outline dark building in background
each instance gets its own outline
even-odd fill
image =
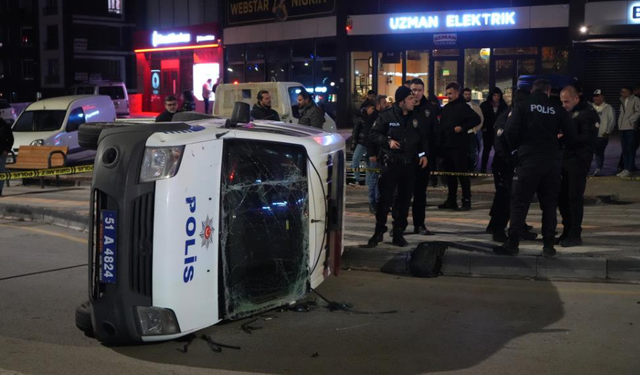
[[[63,95],[68,87],[77,82],[102,80],[121,81],[126,84],[130,92],[135,92],[135,57],[132,51],[132,36],[137,14],[134,1],[113,0],[88,1],[84,0],[38,0],[38,10],[40,17],[39,28],[40,44],[40,82],[44,98]]]
[[[40,87],[39,35],[38,30],[38,0],[1,0],[0,5],[0,98],[13,102],[35,101]]]

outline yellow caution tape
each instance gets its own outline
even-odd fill
[[[53,176],[66,175],[89,172],[93,172],[94,166],[92,165],[88,165],[84,166],[66,167],[48,169],[24,171],[16,172],[0,173],[0,181],[17,179],[30,178],[48,177]]]

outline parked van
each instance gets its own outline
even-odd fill
[[[305,90],[304,86],[300,83],[294,82],[262,82],[258,83],[220,84],[216,90],[214,109],[214,115],[225,118],[230,118],[234,107],[235,102],[244,102],[252,106],[257,102],[257,95],[260,90],[267,90],[271,95],[272,103],[272,107],[279,115],[282,122],[296,124],[298,123],[299,115],[297,101],[297,97],[299,93]],[[336,123],[325,111],[325,121],[323,125],[323,130],[327,132],[337,132]]]
[[[81,129],[81,143],[96,142],[97,152],[93,174],[88,255],[89,302],[76,312],[76,325],[108,345],[170,340],[190,334],[226,319],[239,319],[297,301],[331,275],[337,273],[343,248],[345,176],[344,140],[341,136],[310,127],[260,120],[249,122],[249,109],[245,108],[242,120],[213,118],[202,114],[177,113],[173,123],[145,124],[86,124]],[[84,139],[90,128],[105,129],[95,137]]]
[[[110,97],[106,96],[100,96],[78,95],[79,96],[68,96],[46,99],[32,103],[25,109],[17,119],[12,128],[14,137],[14,152],[18,154],[19,147],[23,145],[56,145],[69,147],[68,160],[71,164],[76,159],[86,159],[91,160],[96,151],[81,148],[78,144],[77,131],[80,125],[89,122],[115,122],[116,114],[115,109]]]
[[[108,95],[113,101],[113,102],[118,117],[130,116],[130,108],[129,99],[126,86],[123,82],[107,81],[92,81],[75,84],[68,90],[68,95]]]

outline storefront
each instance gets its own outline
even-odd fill
[[[134,39],[137,62],[137,74],[138,92],[143,93],[140,110],[144,112],[160,112],[164,110],[164,98],[169,95],[174,95],[178,97],[185,91],[192,91],[195,97],[198,111],[203,111],[202,85],[210,78],[215,83],[220,77],[223,65],[223,54],[218,24],[204,24],[177,29],[167,30],[154,30],[135,33]]]
[[[350,73],[351,108],[358,108],[367,90],[374,90],[379,94],[393,96],[397,87],[412,78],[421,78],[430,92],[443,99],[447,83],[456,82],[472,90],[473,100],[484,101],[492,87],[502,88],[508,103],[520,76],[539,74],[569,74],[568,59],[571,42],[568,31],[569,23],[569,5],[548,5],[527,7],[445,11],[395,14],[356,15],[348,17],[348,44],[351,58]]]
[[[584,32],[579,40],[573,40],[574,52],[580,61],[584,61],[577,75],[585,81],[585,92],[591,93],[596,89],[602,89],[606,101],[618,110],[619,104],[620,89],[624,86],[634,86],[640,82],[640,1],[611,1],[607,2],[590,2],[585,5],[585,15]]]

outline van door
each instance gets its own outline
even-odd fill
[[[115,85],[113,86],[100,86],[98,89],[98,95],[104,95],[108,96],[112,99],[117,115],[129,115],[129,105],[125,88],[121,85]]]
[[[297,98],[299,93],[306,89],[302,86],[295,85],[287,87],[287,91],[290,102],[290,116],[286,122],[293,123],[297,124],[300,117],[299,108],[298,109]],[[337,131],[335,122],[325,111],[324,115],[325,121],[323,124],[323,130],[327,132],[335,132]]]

